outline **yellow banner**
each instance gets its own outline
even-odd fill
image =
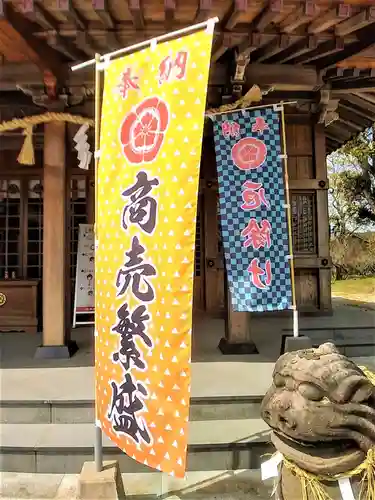
[[[176,40],[165,42],[111,62],[105,73],[98,179],[97,249],[95,258],[96,294],[96,391],[97,417],[105,434],[129,456],[146,465],[179,477],[185,473],[189,414],[192,311],[196,214],[202,137],[212,38],[212,33],[203,30]]]

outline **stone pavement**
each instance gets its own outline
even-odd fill
[[[72,337],[79,346],[79,351],[69,360],[36,360],[34,356],[37,346],[41,344],[41,334],[35,335],[19,333],[1,333],[0,338],[0,354],[1,368],[5,369],[28,368],[88,367],[94,365],[93,332],[93,327],[84,327],[73,330]],[[240,358],[245,362],[275,362],[280,354],[283,333],[293,327],[291,318],[271,315],[251,315],[250,322],[251,335],[259,351],[258,355],[244,356]],[[219,340],[225,335],[225,320],[212,318],[197,314],[194,319],[192,342],[192,360],[193,364],[206,361],[213,362],[230,363],[239,359],[235,356],[223,356],[218,349]],[[300,329],[322,329],[327,330],[327,338],[330,338],[330,329],[351,328],[357,330],[360,339],[362,328],[375,328],[375,310],[357,307],[351,307],[333,299],[334,307],[334,315],[324,317],[300,317]],[[375,350],[365,355],[375,355]]]
[[[177,479],[158,473],[134,474],[122,474],[123,481],[126,497],[135,499],[139,497],[140,489],[145,497],[160,498],[172,500],[184,499],[189,500],[197,499],[217,500],[221,499],[230,500],[265,500],[270,498],[273,484],[271,479],[264,484],[261,480],[259,471],[239,470],[235,471],[220,471],[188,472],[185,480]],[[77,500],[77,475],[39,474],[0,473],[0,498],[7,500],[27,499],[31,500]]]

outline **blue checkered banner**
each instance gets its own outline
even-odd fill
[[[281,111],[271,106],[266,108],[239,111],[213,116],[215,147],[218,176],[221,225],[227,275],[233,310],[258,312],[289,309],[292,305],[292,288],[290,266],[288,229],[285,195],[283,160],[281,148],[281,130],[282,124]]]

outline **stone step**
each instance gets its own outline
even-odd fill
[[[367,327],[355,328],[351,327],[331,328],[308,328],[300,329],[300,335],[309,337],[312,341],[314,348],[325,342],[333,342],[342,354],[351,358],[355,357],[370,356],[375,354],[375,326],[369,326]],[[282,343],[282,352],[284,348],[285,340],[285,336],[293,336],[293,331],[289,329],[287,330],[283,330]]]
[[[85,461],[92,461],[95,429],[93,424],[2,424],[0,428],[0,470],[8,472],[43,473],[79,473]],[[240,469],[256,469],[260,467],[261,458],[265,453],[272,452],[273,448],[270,442],[268,426],[260,419],[232,420],[202,421],[194,421],[189,423],[188,470],[193,471]],[[104,460],[118,460],[122,471],[130,473],[154,471],[149,467],[139,464],[119,450],[107,437],[103,435],[103,452]]]
[[[247,500],[269,500],[272,492],[273,480],[262,482],[259,470],[240,469],[232,470],[192,471],[187,473],[185,479],[177,479],[158,472],[144,473],[123,473],[122,477],[126,499],[161,498],[169,498],[189,500],[194,498],[217,499],[232,498]],[[0,496],[3,500],[28,499],[36,500],[40,499],[49,500],[77,500],[77,489],[78,475],[72,474],[36,474],[14,473],[0,473]]]
[[[42,401],[38,400],[20,401],[13,401],[0,401],[0,424],[51,424],[94,423],[94,400],[66,400]],[[233,419],[245,419],[258,418],[260,414],[260,407],[263,396],[259,395],[253,396],[221,397],[191,398],[190,405],[190,421],[218,420]]]

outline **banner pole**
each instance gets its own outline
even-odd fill
[[[97,63],[101,61],[105,61],[117,56],[144,48],[154,43],[162,42],[191,32],[208,26],[212,24],[214,30],[214,26],[219,20],[218,16],[207,20],[203,22],[183,28],[179,30],[167,33],[132,45],[103,55],[98,55],[99,59],[92,59],[78,64],[71,67],[72,72],[81,69]]]
[[[100,54],[96,54],[95,57],[96,64],[95,69],[95,156],[94,164],[95,166],[95,187],[94,220],[94,226],[95,248],[96,250],[98,243],[97,217],[98,213],[98,175],[99,159],[100,137],[101,100],[101,75],[97,64],[100,62]],[[102,431],[100,426],[98,425],[99,421],[96,410],[97,406],[96,383],[95,384],[95,431],[94,454],[95,467],[97,472],[101,472],[103,468],[102,436]],[[96,345],[98,333],[96,329],[96,323],[97,317],[95,313],[95,328],[94,341]],[[93,289],[95,294],[96,285]]]
[[[284,107],[284,103],[281,103],[282,138],[283,146],[284,170],[285,192],[285,196],[287,208],[288,233],[289,237],[289,248],[290,270],[292,293],[293,322],[293,337],[299,337],[298,313],[296,299],[295,276],[293,248],[292,231],[292,219],[291,202],[289,188],[288,161],[286,141],[285,114]]]

